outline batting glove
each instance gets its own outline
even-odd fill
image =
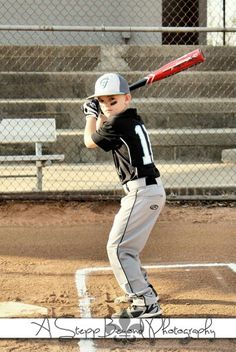
[[[85,115],[86,119],[90,116],[94,116],[95,114],[96,120],[101,112],[99,103],[97,99],[93,99],[84,103],[82,109]]]

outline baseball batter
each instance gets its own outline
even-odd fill
[[[148,280],[147,274],[141,265],[139,256],[144,247],[165,203],[165,191],[162,184],[159,171],[154,164],[152,150],[149,137],[143,121],[134,108],[130,108],[131,97],[128,83],[121,75],[114,73],[108,73],[103,75],[96,81],[94,93],[82,107],[86,118],[86,124],[84,134],[84,141],[87,148],[101,147],[105,152],[112,151],[115,166],[122,185],[126,194],[121,200],[121,205],[118,213],[116,214],[107,245],[107,251],[111,267],[118,283],[128,297],[128,301],[132,303],[129,308],[113,315],[114,318],[131,317],[151,318],[161,315],[162,311],[159,306],[157,293]]]

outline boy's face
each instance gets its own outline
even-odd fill
[[[124,111],[128,106],[131,100],[131,98],[130,94],[123,94],[121,95],[101,96],[97,98],[100,104],[101,109],[104,115],[108,118],[112,117]]]

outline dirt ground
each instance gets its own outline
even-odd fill
[[[106,241],[115,214],[119,208],[119,202],[26,202],[9,202],[0,202],[0,263],[1,267],[0,286],[0,302],[13,301],[39,305],[48,308],[48,317],[81,317],[79,304],[80,298],[76,289],[75,274],[79,269],[95,267],[109,266],[106,251]],[[189,263],[236,263],[235,249],[236,245],[236,203],[185,203],[167,203],[142,255],[142,264],[147,265]],[[148,272],[152,282],[159,292],[164,316],[181,317],[236,317],[236,274],[227,267],[209,267],[189,269],[152,269]],[[236,341],[232,339],[220,340],[192,340],[187,343],[177,339],[169,340],[141,341],[129,343],[106,340],[96,341],[93,351],[161,351],[165,352],[170,351],[232,351],[236,351]],[[92,318],[109,316],[118,308],[114,303],[114,298],[121,293],[111,272],[101,272],[90,274],[87,280],[88,294],[94,299],[91,305]],[[0,351],[64,351],[81,351],[78,341],[63,342],[55,340],[16,340],[0,340]]]

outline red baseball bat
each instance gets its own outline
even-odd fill
[[[193,66],[205,61],[205,57],[200,49],[197,49],[189,53],[166,64],[157,70],[149,74],[145,77],[130,85],[129,87],[131,91],[141,87],[145,85],[148,85],[173,75],[177,73],[187,69]]]

